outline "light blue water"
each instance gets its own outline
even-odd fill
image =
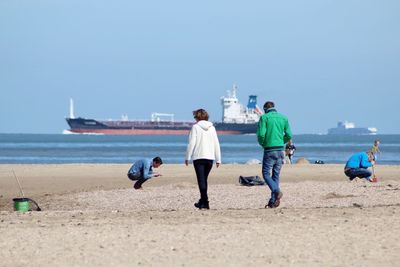
[[[36,164],[71,163],[129,163],[143,157],[151,158],[155,156],[161,156],[165,163],[183,163],[187,144],[188,137],[184,135],[130,136],[92,135],[66,135],[56,134],[52,135],[40,134],[0,134],[0,163]],[[379,157],[378,164],[400,165],[400,135],[352,136],[308,135],[296,135],[293,139],[297,149],[294,156],[294,161],[303,156],[311,162],[322,160],[326,163],[345,163],[351,154],[370,149],[375,139],[381,139],[380,149],[382,153]],[[245,163],[252,159],[261,160],[263,151],[259,146],[254,135],[238,135],[234,136],[219,136],[221,146],[223,163]]]

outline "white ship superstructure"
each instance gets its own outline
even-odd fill
[[[257,105],[257,96],[253,95],[250,95],[248,104],[246,107],[241,104],[238,99],[236,95],[237,88],[236,85],[233,85],[232,89],[227,92],[227,96],[221,98],[221,103],[223,108],[222,111],[222,123],[239,123],[252,124],[257,123],[262,112]]]

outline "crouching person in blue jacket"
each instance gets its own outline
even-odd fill
[[[375,164],[373,152],[369,151],[367,152],[360,152],[355,154],[350,157],[345,166],[344,171],[345,174],[350,180],[351,181],[357,177],[361,178],[365,178],[367,180],[371,182],[375,181],[371,178],[372,174],[370,170],[368,170],[368,167],[373,167],[374,163]]]
[[[160,157],[156,157],[151,160],[152,159],[141,159],[137,161],[133,164],[129,170],[127,175],[130,180],[135,181],[134,188],[137,189],[142,189],[142,184],[146,181],[154,177],[158,177],[162,175],[161,174],[153,172],[153,168],[157,168],[163,164],[162,160]]]

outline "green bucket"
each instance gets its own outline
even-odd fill
[[[24,212],[29,211],[30,207],[29,198],[15,198],[13,199],[14,203],[14,210],[17,211]]]

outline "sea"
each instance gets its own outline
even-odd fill
[[[184,164],[188,136],[184,135],[79,135],[53,134],[0,134],[0,164],[58,164],[81,163],[131,163],[140,158],[152,158],[159,155],[166,164]],[[359,136],[343,135],[319,135],[308,134],[304,135],[294,135],[293,139],[296,149],[293,159],[294,163],[300,158],[304,158],[313,163],[317,161],[322,161],[327,164],[344,164],[353,153],[370,150],[375,139],[381,140],[380,148],[381,153],[378,157],[378,163],[384,165],[400,165],[400,135],[363,135]],[[262,161],[263,149],[258,145],[256,135],[219,135],[223,163],[240,164],[252,162],[256,160]]]

